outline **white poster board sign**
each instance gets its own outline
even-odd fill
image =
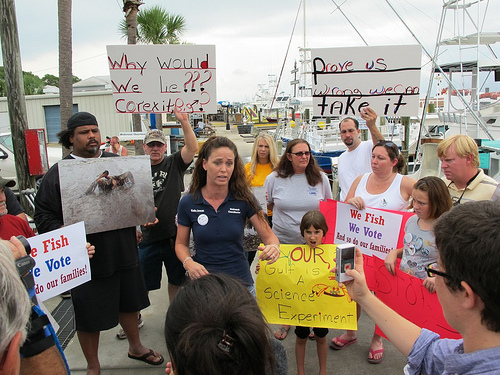
[[[364,107],[372,107],[380,117],[410,116],[418,114],[419,104],[421,57],[421,47],[417,45],[362,47],[311,49],[312,69],[313,112],[315,116],[358,116]]]
[[[91,274],[88,253],[86,246],[86,235],[83,221],[45,234],[35,236],[27,239],[31,247],[31,257],[35,260],[36,264],[33,269],[33,273],[35,284],[35,291],[39,300],[44,301],[84,283],[91,279]]]
[[[338,202],[334,244],[349,243],[356,245],[365,255],[374,255],[381,259],[385,259],[390,250],[395,249],[397,246],[399,235],[399,229],[401,228],[402,216],[396,213],[386,211],[367,207],[363,210],[357,210],[352,205]]]
[[[175,106],[182,112],[191,113],[217,113],[215,61],[215,46],[205,45],[115,45],[107,46],[108,62],[111,77],[115,110],[119,113],[172,113]]]

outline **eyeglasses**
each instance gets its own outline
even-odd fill
[[[440,276],[451,280],[452,278],[452,276],[444,272],[438,270],[438,266],[437,262],[433,262],[424,268],[428,276],[431,277]]]
[[[311,152],[309,151],[300,151],[295,153],[291,152],[289,153],[295,155],[301,158],[304,154],[306,156],[310,156]]]

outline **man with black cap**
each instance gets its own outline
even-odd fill
[[[139,311],[149,305],[149,301],[141,272],[138,263],[135,228],[132,227],[87,235],[87,241],[95,245],[96,253],[90,262],[92,274],[92,280],[71,290],[75,316],[76,329],[81,347],[87,361],[87,374],[100,374],[98,351],[100,331],[109,329],[120,323],[126,332],[129,343],[128,358],[140,360],[152,365],[160,365],[164,360],[160,354],[142,345],[140,340],[137,322]],[[100,150],[101,138],[97,121],[92,114],[85,112],[78,112],[68,119],[67,129],[58,133],[59,143],[73,152],[64,159],[83,159],[117,156]],[[35,222],[40,234],[63,227],[63,220],[58,165],[53,165],[43,178],[35,200]]]

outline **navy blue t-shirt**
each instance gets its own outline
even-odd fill
[[[188,194],[181,199],[178,209],[178,224],[192,228],[196,252],[194,260],[203,265],[211,273],[222,273],[234,276],[249,285],[253,283],[243,245],[244,228],[246,219],[252,217],[255,213],[251,207],[244,201],[236,200],[230,192],[217,211],[199,195],[195,200],[192,194]]]

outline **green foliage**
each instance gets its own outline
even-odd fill
[[[47,74],[43,76],[42,79],[44,81],[45,85],[56,86],[54,87],[59,87],[59,77],[49,74]]]
[[[30,72],[23,72],[23,76],[24,86],[25,95],[30,95],[43,94],[43,90],[44,86],[49,85],[59,87],[59,77],[49,74],[44,75],[43,78],[41,78],[34,74]],[[0,97],[4,97],[7,96],[6,83],[5,85],[4,67],[0,66]],[[82,80],[76,76],[73,76],[73,84]]]
[[[151,8],[140,10],[137,17],[138,28],[137,29],[137,37],[139,42],[146,44],[179,44],[181,34],[185,31],[186,25],[185,17],[179,15],[171,14],[160,6],[153,6]],[[120,22],[119,31],[126,39],[127,35],[127,25],[124,19]]]
[[[44,81],[39,77],[30,72],[23,72],[23,76],[25,95],[28,95],[43,94],[43,88],[45,85]]]

